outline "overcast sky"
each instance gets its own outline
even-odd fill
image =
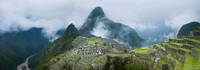
[[[26,30],[32,27],[41,27],[45,29],[44,32],[49,36],[53,35],[56,31],[60,29],[65,28],[71,23],[75,24],[76,27],[80,27],[91,11],[97,6],[101,6],[104,10],[106,14],[111,20],[125,24],[135,29],[139,32],[142,32],[146,30],[154,30],[162,28],[162,26],[166,26],[172,29],[177,30],[184,24],[185,24],[192,21],[199,21],[200,19],[200,1],[198,0],[0,0],[0,30],[3,31],[18,30],[16,29],[20,27],[25,30]]]

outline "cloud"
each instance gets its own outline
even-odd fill
[[[164,0],[166,1],[160,0],[116,0],[62,0],[0,0],[0,31],[6,31],[17,30],[19,27],[25,30],[26,30],[32,27],[41,27],[45,29],[44,32],[45,32],[47,36],[53,36],[57,30],[65,28],[71,23],[74,23],[76,27],[80,27],[84,22],[84,21],[92,10],[93,9],[97,6],[101,6],[104,10],[107,16],[112,20],[131,26],[131,27],[136,29],[139,33],[144,34],[146,34],[143,32],[147,30],[152,31],[157,30],[163,28],[164,25],[176,30],[183,24],[187,23],[191,21],[195,21],[200,18],[198,17],[199,13],[196,12],[200,10],[199,1],[200,0]],[[189,10],[192,12],[187,12]],[[172,26],[172,24],[174,25],[176,26]]]
[[[98,22],[98,26],[97,24],[96,26],[93,30],[91,34],[97,36],[104,38],[107,38],[109,33],[111,33],[107,30],[103,28],[105,28],[105,26],[102,22]]]
[[[170,17],[168,19],[167,18],[165,22],[166,26],[168,26],[173,29],[177,29],[176,30],[180,29],[181,26],[187,23],[189,23],[195,21],[199,21],[200,19],[200,18],[197,12],[192,10],[187,10],[185,11],[177,13],[179,14],[174,14]]]

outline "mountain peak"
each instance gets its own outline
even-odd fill
[[[72,28],[76,28],[72,22],[67,28],[68,29]]]
[[[78,30],[74,25],[75,24],[70,24],[67,28],[64,33],[63,38],[66,39],[70,37],[75,37],[79,35],[79,31]]]
[[[199,28],[200,28],[200,23],[198,22],[190,22],[190,23],[183,25],[179,31],[177,37],[180,38],[190,37],[193,36],[194,29],[195,30]]]
[[[89,16],[89,18],[90,18],[100,17],[98,16],[103,17],[105,16],[103,9],[101,7],[97,7],[93,9]]]

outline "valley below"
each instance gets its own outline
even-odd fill
[[[17,66],[17,70],[31,70],[29,67],[29,59],[34,56],[34,54],[26,58],[26,60],[22,63]]]

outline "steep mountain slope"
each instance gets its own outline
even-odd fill
[[[189,38],[172,38],[163,42],[159,44],[153,45],[148,49],[140,49],[132,50],[123,46],[112,40],[103,38],[93,37],[88,38],[80,36],[74,39],[72,43],[71,43],[73,47],[69,50],[67,50],[63,53],[51,58],[48,62],[43,63],[41,68],[38,70],[199,70],[200,68],[200,38],[197,37],[200,36],[200,32],[195,32],[196,34]],[[58,46],[52,46],[55,47],[60,47]]]
[[[51,60],[51,58],[59,55],[60,54],[65,52],[66,51],[71,49],[72,48],[73,48],[72,44],[71,44],[74,39],[78,36],[79,36],[79,32],[73,24],[70,24],[65,31],[63,36],[60,38],[59,38],[50,44],[46,46],[41,50],[43,51],[41,51],[32,58],[31,57],[30,62],[31,66],[30,64],[31,69],[37,69],[41,70],[42,67],[43,69],[43,63],[45,63],[49,61],[50,58]]]
[[[186,24],[182,26],[178,33],[177,37],[180,38],[188,37],[192,36],[193,33],[195,29],[196,29],[200,28],[200,23],[198,22],[193,22]]]
[[[102,65],[106,64],[106,58],[105,56],[114,54],[118,54],[126,56],[129,56],[129,54],[121,54],[124,53],[128,53],[129,49],[124,46],[119,44],[116,42],[112,40],[106,39],[101,38],[93,37],[88,38],[80,36],[81,37],[77,37],[72,43],[72,45],[75,47],[69,51],[68,51],[65,53],[55,57],[56,58],[52,58],[48,63],[44,64],[45,66],[41,69],[46,70],[50,70],[48,69],[57,70],[65,70],[63,69],[70,70],[87,70],[91,69],[92,70],[92,67],[90,67],[91,65],[96,66],[97,70],[99,68],[104,69]],[[90,64],[93,62],[94,62],[94,64]],[[98,67],[99,66],[101,67]]]
[[[48,43],[48,39],[44,37],[43,32],[42,34],[42,29],[40,28],[31,28],[30,30],[24,31],[11,32],[5,33],[0,36],[0,70],[15,70],[18,64],[22,63],[25,59],[27,57],[39,51],[44,45]]]
[[[80,29],[81,34],[85,36],[95,35],[92,33],[94,33],[97,27],[102,25],[104,26],[100,27],[100,28],[105,31],[101,31],[100,34],[105,34],[105,35],[104,39],[105,38],[113,39],[121,43],[122,43],[131,48],[141,48],[141,47],[144,42],[145,41],[141,38],[139,36],[136,31],[132,28],[126,25],[119,23],[114,22],[108,18],[106,16],[104,13],[102,8],[100,7],[96,7],[90,14],[85,22]]]
[[[196,70],[200,69],[200,40],[197,40],[189,38],[173,38],[166,41],[164,41],[160,44],[157,44],[150,47],[152,48],[147,49],[143,49],[131,50],[127,48],[126,48],[122,45],[118,44],[114,41],[112,40],[94,37],[89,38],[83,37],[78,37],[73,41],[72,46],[73,44],[74,48],[49,60],[47,63],[43,64],[42,70],[191,70],[195,69]]]

